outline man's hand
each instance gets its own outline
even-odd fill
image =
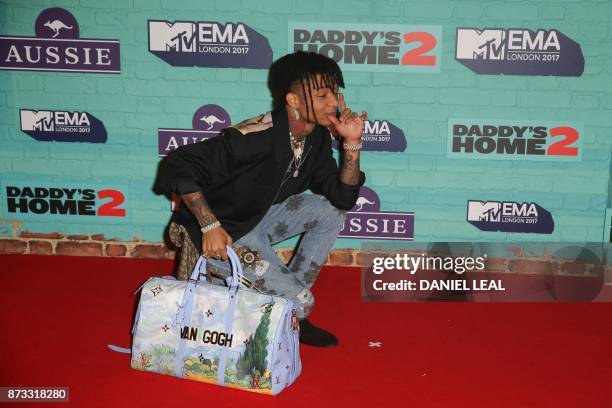
[[[232,239],[222,226],[211,229],[202,235],[202,254],[207,258],[212,257],[227,260],[227,256],[226,245],[232,245]],[[202,228],[217,222],[217,219],[204,198],[201,192],[195,192],[181,195],[181,199],[196,218],[199,224]]]
[[[339,119],[332,115],[328,115],[328,118],[332,124],[332,131],[342,137],[345,143],[352,145],[360,145],[367,114],[364,110],[360,116],[346,107],[344,95],[341,95],[339,103],[340,113]],[[340,170],[340,181],[345,184],[350,185],[358,185],[360,178],[360,166],[359,162],[360,154],[359,150],[345,149],[342,154],[342,164]]]
[[[344,142],[351,144],[360,144],[364,127],[367,116],[367,112],[363,111],[360,117],[359,115],[346,106],[345,99],[343,94],[341,94],[339,103],[340,115],[339,119],[332,115],[328,115],[328,118],[332,124],[335,130],[344,140]]]
[[[228,257],[227,253],[226,246],[231,246],[233,242],[231,236],[227,233],[223,227],[219,226],[203,234],[202,241],[202,254],[207,258],[219,258],[227,262]]]

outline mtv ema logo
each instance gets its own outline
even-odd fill
[[[344,70],[353,71],[387,71],[409,73],[439,73],[441,69],[442,26],[432,25],[414,25],[386,24],[289,22],[288,50],[296,51],[300,50],[320,53],[334,59]]]
[[[62,8],[48,8],[40,13],[35,23],[35,29],[36,37],[0,36],[0,69],[7,70],[75,72],[93,73],[120,73],[120,49],[119,40],[93,39],[79,39],[79,27],[74,15]]]
[[[534,233],[551,234],[554,229],[554,223],[551,213],[535,203],[527,203],[488,201],[477,201],[469,200],[467,203],[467,221],[479,229],[483,231],[516,232]]]
[[[222,107],[213,104],[209,104],[203,106],[196,110],[192,120],[192,129],[184,129],[158,128],[158,152],[160,157],[164,157],[174,150],[181,146],[200,142],[216,136],[220,133],[221,130],[231,124],[230,116]]]
[[[107,133],[103,123],[92,115],[86,112],[51,111],[20,109],[20,116],[21,130],[34,139],[40,141],[79,142],[104,143],[107,141]]]
[[[577,122],[535,122],[531,120],[518,121],[514,120],[472,119],[460,119],[450,118],[448,124],[449,133],[447,148],[447,157],[453,158],[532,160],[569,161],[581,161],[583,149],[583,123]]]
[[[581,76],[584,70],[584,58],[580,45],[557,30],[548,30],[540,29],[535,32],[525,29],[493,29],[457,28],[456,43],[456,60],[478,74],[535,75],[570,76]]]
[[[149,51],[169,64],[175,66],[222,67],[245,68],[268,68],[272,62],[272,50],[267,39],[243,23],[227,23],[182,21],[170,22],[163,20],[148,20]]]
[[[339,237],[349,238],[376,239],[414,240],[414,212],[390,212],[380,211],[380,201],[376,192],[367,187],[361,187],[358,200],[353,208],[347,212],[343,229],[339,232]]]
[[[366,120],[362,137],[363,144],[362,151],[377,151],[400,152],[404,152],[407,145],[403,130],[388,121],[384,120]],[[332,145],[337,150],[339,145],[339,140],[332,136]]]

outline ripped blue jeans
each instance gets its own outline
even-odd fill
[[[335,208],[324,196],[303,193],[288,197],[284,202],[273,205],[254,229],[235,242],[232,246],[240,258],[244,275],[253,285],[255,289],[265,293],[281,296],[291,300],[296,304],[300,320],[308,316],[314,304],[314,298],[310,290],[344,223],[345,211]],[[272,245],[302,233],[303,235],[291,261],[287,267],[276,254]],[[209,258],[208,263],[219,272],[227,276],[230,272],[228,262]]]

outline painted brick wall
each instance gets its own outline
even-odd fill
[[[266,70],[247,69],[179,68],[166,64],[147,51],[147,19],[227,21],[244,22],[268,38],[276,59],[287,52],[287,21],[443,25],[442,72],[437,74],[346,72],[346,98],[356,109],[366,109],[371,117],[389,120],[404,130],[409,145],[405,153],[365,152],[361,163],[368,176],[367,185],[380,195],[382,211],[415,211],[415,241],[602,241],[605,209],[612,206],[610,195],[610,156],[612,120],[612,2],[591,0],[573,1],[457,1],[273,0],[258,1],[236,0],[98,0],[16,1],[0,0],[0,35],[34,36],[34,20],[43,9],[55,6],[68,9],[78,20],[82,38],[109,38],[121,41],[121,75],[0,71],[0,177],[51,177],[55,180],[129,185],[128,224],[118,225],[36,220],[13,222],[2,209],[0,216],[0,238],[17,239],[27,231],[34,233],[59,233],[63,236],[102,234],[110,240],[160,242],[169,214],[168,200],[150,193],[157,164],[157,128],[189,128],[194,110],[207,103],[222,105],[236,122],[268,110],[270,101],[266,85]],[[454,60],[456,27],[558,28],[581,45],[586,61],[582,77],[478,76]],[[552,162],[455,160],[446,158],[448,117],[555,120],[585,122],[583,162],[569,164]],[[556,226],[553,235],[481,232],[465,221],[467,199],[535,201],[553,214]],[[19,130],[19,108],[85,110],[103,120],[109,136],[106,144],[36,142]],[[360,248],[361,240],[338,239],[336,248]]]

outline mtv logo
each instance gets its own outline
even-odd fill
[[[53,112],[49,111],[42,111],[20,110],[21,130],[24,131],[54,131],[53,116]]]
[[[165,21],[155,21],[149,20],[149,51],[160,51],[165,52],[169,51],[178,52],[196,52],[197,43],[196,39],[197,35],[196,24],[192,22],[178,22],[172,23]]]
[[[505,57],[505,46],[506,34],[505,30],[499,29],[487,29],[483,30],[475,29],[457,28],[456,53],[456,59],[481,60],[503,60]]]
[[[485,221],[490,222],[500,222],[501,206],[501,202],[489,202],[473,201],[469,200],[468,203],[468,209],[467,220],[477,222]]]

